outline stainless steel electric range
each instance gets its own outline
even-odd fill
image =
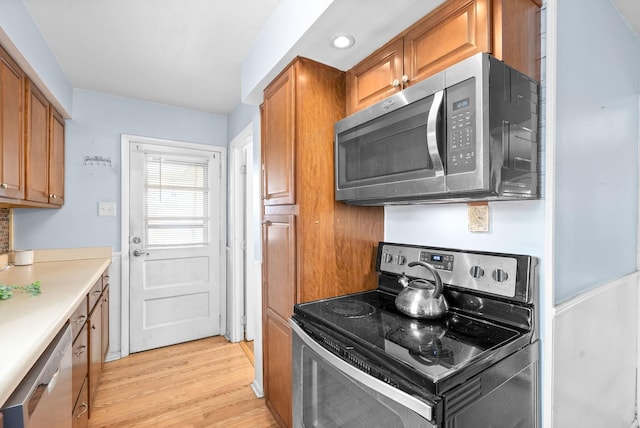
[[[539,354],[536,300],[537,260],[531,256],[450,249],[381,242],[377,254],[378,286],[376,290],[296,305],[290,322],[293,330],[293,413],[294,427],[538,427],[538,364]],[[433,280],[431,274],[419,265],[409,266],[416,260],[434,266],[442,279],[448,310],[442,317],[435,319],[412,318],[398,311],[394,303],[396,295],[403,289],[400,278]]]

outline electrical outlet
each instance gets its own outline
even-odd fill
[[[489,232],[489,208],[488,203],[468,203],[468,227],[469,231],[474,232]]]
[[[116,216],[116,203],[114,202],[99,202],[98,207],[98,216]]]

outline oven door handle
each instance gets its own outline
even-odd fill
[[[444,175],[444,168],[441,156],[438,147],[437,135],[438,121],[438,115],[442,105],[445,91],[441,90],[434,94],[434,99],[428,114],[427,127],[427,146],[430,158],[434,168],[435,175],[439,177]]]
[[[367,374],[351,365],[324,348],[312,339],[294,320],[290,319],[289,323],[293,330],[304,343],[304,344],[334,367],[335,367],[345,375],[359,382],[367,387],[404,406],[415,412],[430,421],[433,421],[433,407],[421,400],[374,377]]]

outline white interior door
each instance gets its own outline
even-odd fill
[[[220,334],[220,292],[222,285],[220,270],[220,226],[222,215],[221,152],[139,143],[131,143],[129,149],[129,258],[130,306],[130,353]]]

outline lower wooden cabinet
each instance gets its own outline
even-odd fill
[[[73,411],[72,428],[84,428],[88,427],[89,406],[88,391],[88,378],[84,377],[82,385],[81,390],[79,394],[75,403]]]
[[[108,270],[94,285],[83,301],[76,310],[70,319],[74,340],[72,348],[72,396],[75,403],[73,413],[73,428],[87,428],[91,407],[102,373],[104,360],[108,351],[109,323],[109,301]]]
[[[91,406],[94,401],[95,395],[102,371],[102,350],[101,346],[102,342],[102,307],[99,301],[93,309],[89,317],[89,346],[90,350],[89,355],[89,402]]]
[[[75,340],[74,340],[72,348],[72,396],[75,400],[79,395],[88,373],[88,356],[89,352],[87,328],[87,324],[85,321],[84,326]]]
[[[266,318],[265,325],[265,333],[268,339],[265,343],[264,353],[265,365],[265,391],[269,391],[269,399],[265,402],[280,425],[292,427],[292,375],[291,371],[292,363],[292,354],[291,343],[292,339],[291,330],[286,321],[273,313],[269,313]]]
[[[101,305],[102,306],[101,311],[102,319],[101,326],[102,324],[101,335],[101,351],[102,361],[104,362],[106,359],[108,351],[109,343],[109,290],[108,285],[104,289],[102,294]]]
[[[265,285],[263,291],[263,346],[265,393],[265,402],[281,426],[291,427],[292,408],[291,403],[291,332],[286,320],[292,315],[293,306],[296,300],[295,284],[296,234],[295,215],[265,215],[262,233],[263,263],[263,278]]]

